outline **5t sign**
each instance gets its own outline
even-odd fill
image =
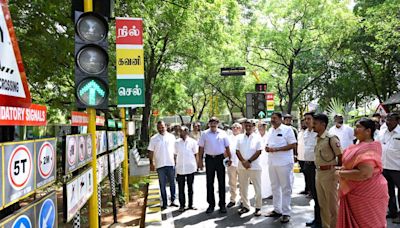
[[[34,147],[33,142],[26,142],[22,144],[6,144],[4,147],[5,154],[4,152],[5,175],[7,180],[5,183],[5,204],[7,205],[25,196],[30,193],[34,191],[34,165],[33,161],[34,157]]]

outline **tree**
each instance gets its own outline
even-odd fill
[[[282,111],[291,112],[293,105],[302,93],[307,90],[315,83],[329,76],[328,72],[332,66],[334,57],[340,48],[343,38],[351,33],[351,24],[354,23],[354,18],[350,12],[343,3],[333,3],[330,1],[320,1],[316,0],[310,1],[300,0],[290,1],[283,1],[269,2],[263,6],[256,5],[262,9],[263,17],[259,18],[252,18],[250,22],[251,28],[248,29],[249,36],[254,36],[258,37],[253,41],[249,40],[247,48],[247,62],[251,65],[268,72],[277,80],[276,89],[280,98],[280,106]],[[286,104],[286,109],[282,106]]]

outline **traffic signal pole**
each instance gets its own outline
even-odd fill
[[[129,197],[129,177],[128,170],[129,172],[128,165],[128,156],[129,150],[128,152],[127,137],[126,117],[126,110],[125,108],[121,108],[120,110],[120,114],[122,121],[122,129],[124,137],[124,142],[123,142],[125,158],[123,162],[123,190],[125,198],[125,202],[128,203],[130,198]]]
[[[93,172],[93,193],[89,200],[89,227],[100,227],[99,224],[98,198],[97,172],[97,158],[96,147],[97,149],[96,140],[96,110],[93,108],[87,108],[87,113],[89,118],[88,129],[88,133],[90,133],[92,138],[92,157],[91,165]],[[84,0],[84,12],[89,12],[93,11],[93,0]]]

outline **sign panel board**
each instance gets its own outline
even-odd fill
[[[72,111],[71,114],[71,126],[87,126],[89,121],[87,113],[81,112]]]
[[[39,228],[50,228],[57,227],[57,201],[56,192],[54,192],[49,195],[43,199],[38,202],[35,207],[37,208],[35,210],[36,216],[35,215],[36,220],[36,227]]]
[[[118,77],[117,82],[118,107],[144,107],[145,105],[145,95],[144,78],[119,78]]]
[[[6,125],[27,126],[43,126],[47,124],[46,114],[47,110],[46,106],[41,105],[31,104],[28,108],[18,107],[0,106],[0,125]],[[1,87],[1,81],[0,84]]]
[[[64,188],[65,195],[64,196],[64,202],[67,206],[66,214],[64,215],[67,222],[69,222],[80,209],[82,208],[93,193],[93,169],[89,168],[76,177],[65,185]]]
[[[4,168],[5,182],[4,186],[5,192],[5,200],[4,204],[7,205],[11,204],[20,199],[28,195],[34,191],[34,174],[35,170],[34,161],[34,145],[33,141],[27,141],[23,143],[10,143],[4,144]]]
[[[67,135],[65,142],[65,172],[68,173],[73,171],[85,165],[92,160],[92,143],[90,134],[81,134],[77,135]]]
[[[143,45],[143,19],[141,18],[127,18],[117,17],[116,20],[116,44],[137,45]]]
[[[224,67],[226,68],[221,68],[220,76],[241,76],[246,75],[246,68],[244,67]]]
[[[1,0],[0,3],[0,71],[0,105],[22,107],[29,107],[31,104],[31,97],[23,64],[14,28],[12,22],[10,13],[8,8],[7,1]]]
[[[97,151],[96,149],[97,155],[98,155],[103,153],[107,151],[107,147],[106,149],[107,143],[106,131],[96,131],[96,141]]]
[[[37,140],[35,141],[36,161],[36,189],[47,185],[55,181],[56,177],[56,138],[51,138],[53,139]]]
[[[117,63],[117,75],[120,75],[121,79],[125,75],[144,75],[144,50],[142,49],[125,49],[117,48],[116,50],[117,60],[116,65]]]
[[[54,190],[53,192],[21,209],[8,217],[0,221],[0,227],[15,228],[29,228],[27,227],[36,228],[50,228],[57,227],[57,202],[56,193]]]

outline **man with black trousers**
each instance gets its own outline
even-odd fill
[[[204,132],[201,136],[198,143],[199,145],[199,153],[198,166],[201,170],[203,168],[203,164],[202,157],[205,152],[206,173],[207,191],[207,201],[209,205],[208,209],[206,211],[207,214],[212,213],[214,210],[215,205],[214,186],[215,173],[217,173],[219,197],[219,203],[220,213],[227,213],[225,202],[225,175],[224,156],[229,158],[227,162],[228,166],[232,165],[231,164],[231,155],[229,147],[229,142],[227,134],[222,130],[218,128],[219,121],[217,117],[212,117],[209,121],[209,129]]]
[[[317,227],[315,228],[322,227],[321,222],[320,211],[315,184],[316,178],[316,167],[314,162],[315,160],[315,146],[317,142],[317,137],[318,133],[313,130],[313,118],[314,112],[308,112],[304,114],[306,128],[302,135],[303,139],[302,139],[304,151],[304,174],[307,180],[306,179],[307,188],[309,189],[314,200],[314,220],[306,223],[306,226]]]

